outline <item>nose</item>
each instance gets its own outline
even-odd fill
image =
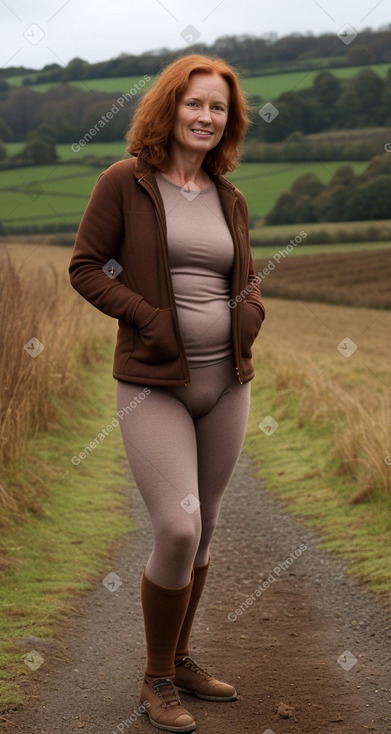
[[[209,105],[205,105],[200,109],[199,116],[199,120],[205,123],[210,123],[211,121],[211,116],[210,112]]]

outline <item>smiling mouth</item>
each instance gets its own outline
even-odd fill
[[[191,131],[196,134],[207,136],[209,135],[209,136],[213,134],[213,133],[209,131],[196,129],[192,129]]]

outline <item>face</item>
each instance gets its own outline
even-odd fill
[[[222,138],[228,118],[230,95],[230,89],[228,83],[219,74],[195,73],[190,78],[188,86],[178,104],[171,136],[171,144],[172,152],[192,153],[197,152],[205,154],[216,146]]]

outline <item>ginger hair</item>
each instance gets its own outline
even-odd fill
[[[237,167],[245,134],[249,123],[248,112],[248,103],[240,86],[237,74],[231,66],[222,59],[193,54],[179,58],[164,69],[143,96],[139,104],[126,137],[128,144],[127,151],[142,161],[162,171],[167,170],[169,161],[169,141],[175,118],[178,103],[186,91],[191,75],[197,73],[217,73],[228,83],[230,90],[230,99],[227,124],[223,136],[218,145],[206,154],[204,164],[213,174],[224,174],[228,171],[233,171]]]

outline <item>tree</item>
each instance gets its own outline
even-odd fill
[[[370,69],[366,69],[356,75],[351,82],[351,90],[355,100],[353,108],[358,118],[358,126],[363,126],[381,123],[381,107],[379,103],[381,99],[384,87],[384,81],[379,75]]]
[[[295,207],[295,221],[300,222],[312,222],[316,221],[316,217],[314,211],[314,200],[312,196],[306,194],[298,197]]]
[[[11,128],[7,124],[2,117],[1,119],[0,117],[0,139],[6,142],[11,142],[13,139],[13,133]]]
[[[55,129],[53,126],[43,122],[39,124],[36,128],[30,132],[27,138],[29,140],[33,139],[37,137],[50,142],[54,144],[56,141],[56,136],[57,134]]]
[[[0,138],[0,161],[4,161],[7,160],[8,156],[7,150],[2,140]]]
[[[308,195],[313,197],[316,197],[319,193],[325,189],[325,185],[321,182],[315,174],[311,172],[301,174],[291,185],[290,192],[295,196],[299,196]]]
[[[340,95],[341,91],[341,83],[339,79],[330,72],[322,72],[316,76],[313,85],[312,90],[315,97],[320,103],[325,108],[333,107]]]
[[[315,218],[315,221],[325,222],[338,221],[343,221],[347,218],[345,216],[346,204],[351,195],[351,189],[347,188],[342,185],[336,185],[323,191],[316,197],[313,205]]]
[[[387,219],[390,217],[391,185],[391,176],[386,175],[382,175],[371,179],[359,185],[355,190],[351,197],[346,204],[345,217],[346,221],[355,220],[364,220]]]
[[[88,62],[78,57],[76,57],[69,62],[67,67],[64,71],[64,80],[79,80],[83,79],[88,78],[90,66]]]
[[[349,190],[353,190],[357,184],[358,178],[353,169],[351,165],[347,164],[343,164],[337,168],[332,177],[329,183],[329,187],[341,186]]]
[[[19,160],[25,161],[29,164],[40,165],[46,165],[55,162],[60,159],[57,153],[54,139],[46,134],[45,136],[45,128],[50,127],[48,126],[41,125],[41,135],[39,132],[39,128],[31,133],[28,137],[26,144],[23,149],[15,158]]]
[[[279,196],[271,212],[266,216],[266,224],[270,225],[279,224],[288,224],[296,222],[296,215],[295,211],[296,203],[295,197],[289,192],[285,192]]]

